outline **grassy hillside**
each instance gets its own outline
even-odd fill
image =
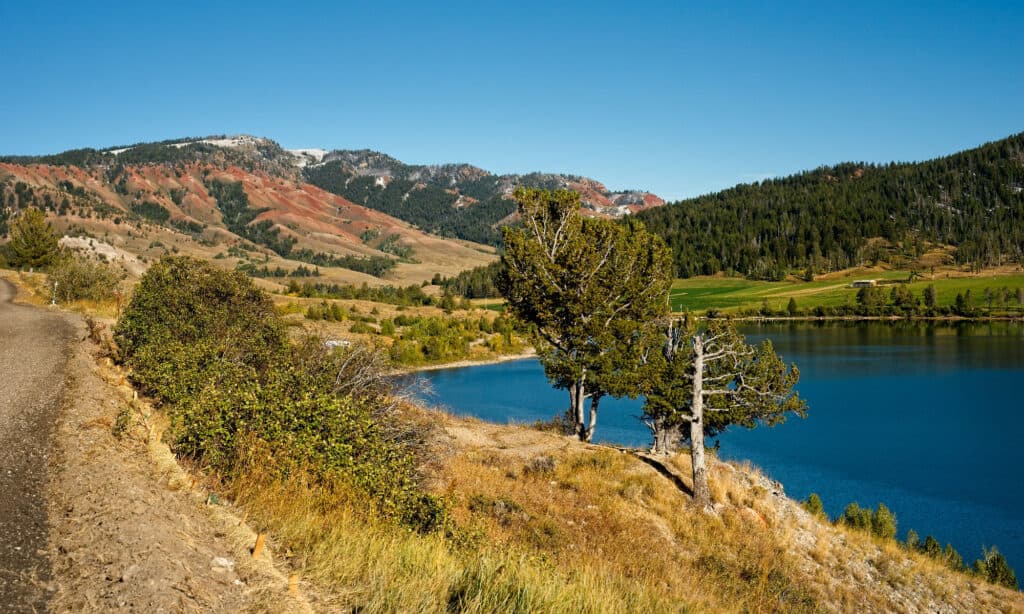
[[[732,271],[756,279],[783,279],[787,273],[809,270],[819,273],[879,262],[897,263],[911,261],[930,249],[931,244],[956,247],[951,256],[953,263],[992,266],[1021,261],[1024,251],[1024,133],[967,151],[927,162],[878,164],[850,163],[824,167],[788,177],[744,185],[640,213],[638,217],[671,245],[677,276],[686,277]]]
[[[1016,272],[971,276],[938,274],[933,278],[927,275],[904,284],[911,275],[910,271],[888,270],[862,270],[821,277],[812,282],[796,281],[767,282],[736,278],[704,276],[678,280],[674,283],[671,298],[673,310],[680,311],[702,312],[709,310],[731,313],[762,308],[766,301],[771,310],[779,312],[785,311],[792,297],[802,311],[809,311],[817,307],[837,307],[857,304],[858,289],[849,285],[855,280],[874,279],[882,283],[882,288],[888,290],[887,282],[899,283],[907,288],[920,299],[928,286],[934,286],[937,292],[937,305],[941,307],[953,306],[957,295],[970,291],[976,305],[984,306],[985,289],[989,289],[993,295],[1005,288],[1010,292],[1009,300],[1000,305],[997,298],[993,298],[993,309],[999,308],[1009,314],[1022,313],[1022,306],[1017,303],[1017,290],[1024,287],[1024,273]]]

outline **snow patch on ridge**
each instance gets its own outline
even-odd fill
[[[301,168],[312,165],[321,164],[329,152],[325,149],[313,148],[306,148],[304,149],[293,149],[285,150],[293,156],[295,166]]]
[[[165,144],[168,146],[180,149],[186,146],[199,143],[208,144],[218,147],[235,149],[247,146],[254,146],[260,142],[266,141],[266,139],[245,135],[231,136],[233,137],[199,139],[195,140]],[[106,152],[117,155],[135,148],[131,147],[109,150]]]

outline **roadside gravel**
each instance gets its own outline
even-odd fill
[[[49,533],[46,494],[52,441],[64,394],[69,343],[73,340],[73,328],[64,315],[42,309],[11,304],[16,290],[8,283],[0,279],[0,610],[7,612],[32,612],[45,610],[53,587],[50,564],[46,554]]]

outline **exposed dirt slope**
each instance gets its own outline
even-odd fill
[[[295,247],[342,256],[395,258],[394,247],[412,250],[390,275],[395,282],[411,283],[430,279],[434,273],[451,274],[495,260],[494,248],[430,235],[401,220],[351,202],[307,183],[233,166],[222,167],[202,162],[182,162],[173,164],[143,164],[116,168],[0,163],[0,196],[6,202],[15,197],[19,207],[34,205],[53,211],[61,229],[75,225],[97,236],[127,240],[157,228],[163,231],[181,249],[191,250],[192,246],[206,258],[227,251],[230,246],[247,244],[229,229],[209,186],[214,181],[241,183],[252,210],[261,211],[252,223],[269,221],[280,236],[297,240]],[[145,202],[165,209],[169,217],[163,224],[144,224],[137,212]],[[139,256],[154,241],[133,248]],[[380,283],[366,274],[365,278],[345,281]],[[255,250],[276,259],[272,251],[259,247]],[[297,261],[284,268],[294,269]]]
[[[52,559],[54,597],[51,608],[58,612],[178,612],[307,611],[302,602],[287,595],[287,577],[274,568],[268,550],[259,561],[249,554],[256,535],[226,508],[194,487],[195,481],[180,469],[159,437],[160,425],[149,420],[148,406],[135,400],[131,388],[122,383],[120,373],[95,361],[87,342],[77,345],[69,363],[69,395],[56,436],[60,462],[54,466],[50,490],[50,555]]]

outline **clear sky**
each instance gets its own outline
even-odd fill
[[[32,154],[196,135],[248,133],[273,138],[286,147],[374,148],[411,163],[470,162],[494,172],[566,171],[598,178],[614,189],[644,188],[673,199],[840,161],[919,160],[950,153],[1024,130],[1024,2],[705,3],[711,7],[679,2],[361,2],[357,3],[81,2],[62,4],[5,0],[0,7],[0,153]]]

